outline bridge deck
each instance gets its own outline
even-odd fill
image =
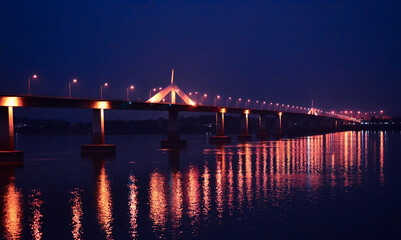
[[[281,112],[286,115],[302,116],[306,116],[320,118],[331,118],[352,121],[352,119],[344,118],[340,116],[319,116],[309,115],[305,113],[299,113],[284,111],[278,111],[261,109],[215,106],[200,105],[196,106],[181,104],[157,103],[151,103],[136,101],[106,100],[96,99],[74,98],[61,97],[39,96],[9,95],[0,95],[0,106],[24,107],[29,108],[70,108],[93,109],[103,109],[126,110],[138,110],[161,111],[168,111],[173,110],[187,112],[197,112],[214,113],[223,111],[226,113],[241,114],[248,110],[250,114],[256,114],[277,115]]]

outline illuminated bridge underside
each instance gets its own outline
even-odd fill
[[[77,98],[51,97],[31,96],[0,96],[0,107],[15,107],[38,108],[69,108],[92,109],[103,109],[126,110],[138,110],[161,111],[172,111],[195,112],[215,113],[224,111],[225,113],[242,114],[247,110],[252,114],[278,115],[279,111],[243,108],[212,106],[207,106],[203,105],[201,106],[182,104],[161,103],[139,102],[133,102],[114,100],[101,100]],[[335,116],[337,117],[320,116],[310,115],[303,113],[284,112],[282,113],[288,116],[307,116],[315,118],[330,119],[337,119],[353,122],[356,121],[350,118]]]

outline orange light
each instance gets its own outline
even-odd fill
[[[110,106],[109,102],[105,101],[98,101],[96,102],[95,103],[94,108],[97,109],[109,109],[110,107]]]
[[[220,97],[220,95],[217,95],[218,100]]]
[[[249,114],[250,111],[247,109],[246,111],[245,109],[245,114]]]
[[[207,97],[207,94],[204,94],[204,97]]]
[[[105,85],[107,88],[108,84],[109,83],[104,83],[104,87]]]
[[[21,99],[18,97],[3,97],[1,98],[0,99],[0,106],[15,107],[22,106]]]
[[[134,89],[134,86],[132,85],[131,84],[130,89]]]
[[[280,112],[277,114],[281,117],[282,116],[282,112]]]
[[[382,110],[380,110],[381,115],[384,111]]]
[[[162,90],[162,87],[159,87],[159,90]]]
[[[77,83],[77,79],[73,79],[73,83]]]
[[[189,93],[190,97],[192,94],[190,91]]]
[[[38,77],[35,73],[32,77],[35,79]]]
[[[226,113],[226,108],[223,108],[221,109],[220,110],[221,113]]]

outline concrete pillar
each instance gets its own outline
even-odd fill
[[[171,140],[178,140],[179,138],[179,126],[178,111],[169,111],[168,123],[168,139]]]
[[[240,117],[241,118],[240,135],[238,136],[238,140],[243,141],[247,141],[251,140],[251,135],[249,133],[248,116],[248,114],[246,113],[242,113]]]
[[[178,111],[172,110],[170,110],[168,114],[168,139],[162,140],[161,143],[161,147],[165,149],[175,149],[186,148],[186,141],[184,140],[180,140],[179,137],[179,124]]]
[[[259,130],[257,136],[259,140],[266,140],[268,137],[267,130],[266,115],[264,114],[260,114],[259,119]]]
[[[7,107],[0,107],[0,163],[9,163],[13,164],[22,162],[24,157],[22,151],[14,151],[14,134],[13,111],[13,107],[9,106]]]
[[[210,139],[210,143],[215,144],[221,145],[230,143],[231,141],[231,137],[225,136],[224,127],[224,113],[222,112],[217,112],[216,115],[216,136],[211,136]]]
[[[105,144],[104,124],[104,109],[93,109],[93,114],[92,133],[92,144]]]
[[[216,114],[216,136],[224,136],[224,113],[219,112],[217,113]]]
[[[281,112],[280,111],[277,115],[277,124],[276,129],[274,135],[275,138],[281,138],[283,135],[283,113]]]
[[[99,153],[102,157],[107,156],[114,156],[116,151],[116,146],[113,144],[105,144],[105,140],[104,117],[104,109],[92,109],[93,113],[92,115],[93,119],[92,126],[92,144],[88,145],[81,145],[81,151],[84,157],[96,157]]]
[[[13,107],[0,107],[0,151],[13,151],[14,149],[14,133],[13,112]]]

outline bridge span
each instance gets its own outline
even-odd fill
[[[237,139],[240,141],[248,141],[252,139],[248,128],[248,115],[255,115],[259,117],[259,128],[257,136],[259,140],[266,140],[269,136],[267,129],[268,122],[274,125],[275,130],[272,134],[276,137],[279,137],[286,133],[297,132],[312,132],[317,130],[330,131],[334,131],[338,130],[345,124],[352,122],[357,122],[357,120],[349,117],[337,115],[314,115],[296,112],[234,107],[218,106],[193,105],[174,103],[159,103],[132,101],[108,100],[77,98],[35,96],[13,95],[0,95],[0,162],[23,161],[23,152],[14,150],[14,130],[13,107],[34,108],[70,108],[93,109],[92,130],[92,144],[80,146],[83,153],[113,153],[117,150],[115,144],[106,144],[105,139],[104,118],[105,110],[111,109],[118,110],[133,110],[164,111],[168,112],[168,138],[161,143],[162,148],[179,148],[186,147],[186,141],[179,138],[179,123],[178,112],[216,113],[216,135],[210,138],[210,142],[216,144],[226,144],[231,142],[231,138],[225,135],[224,130],[224,114],[239,114],[241,118],[240,134]]]

